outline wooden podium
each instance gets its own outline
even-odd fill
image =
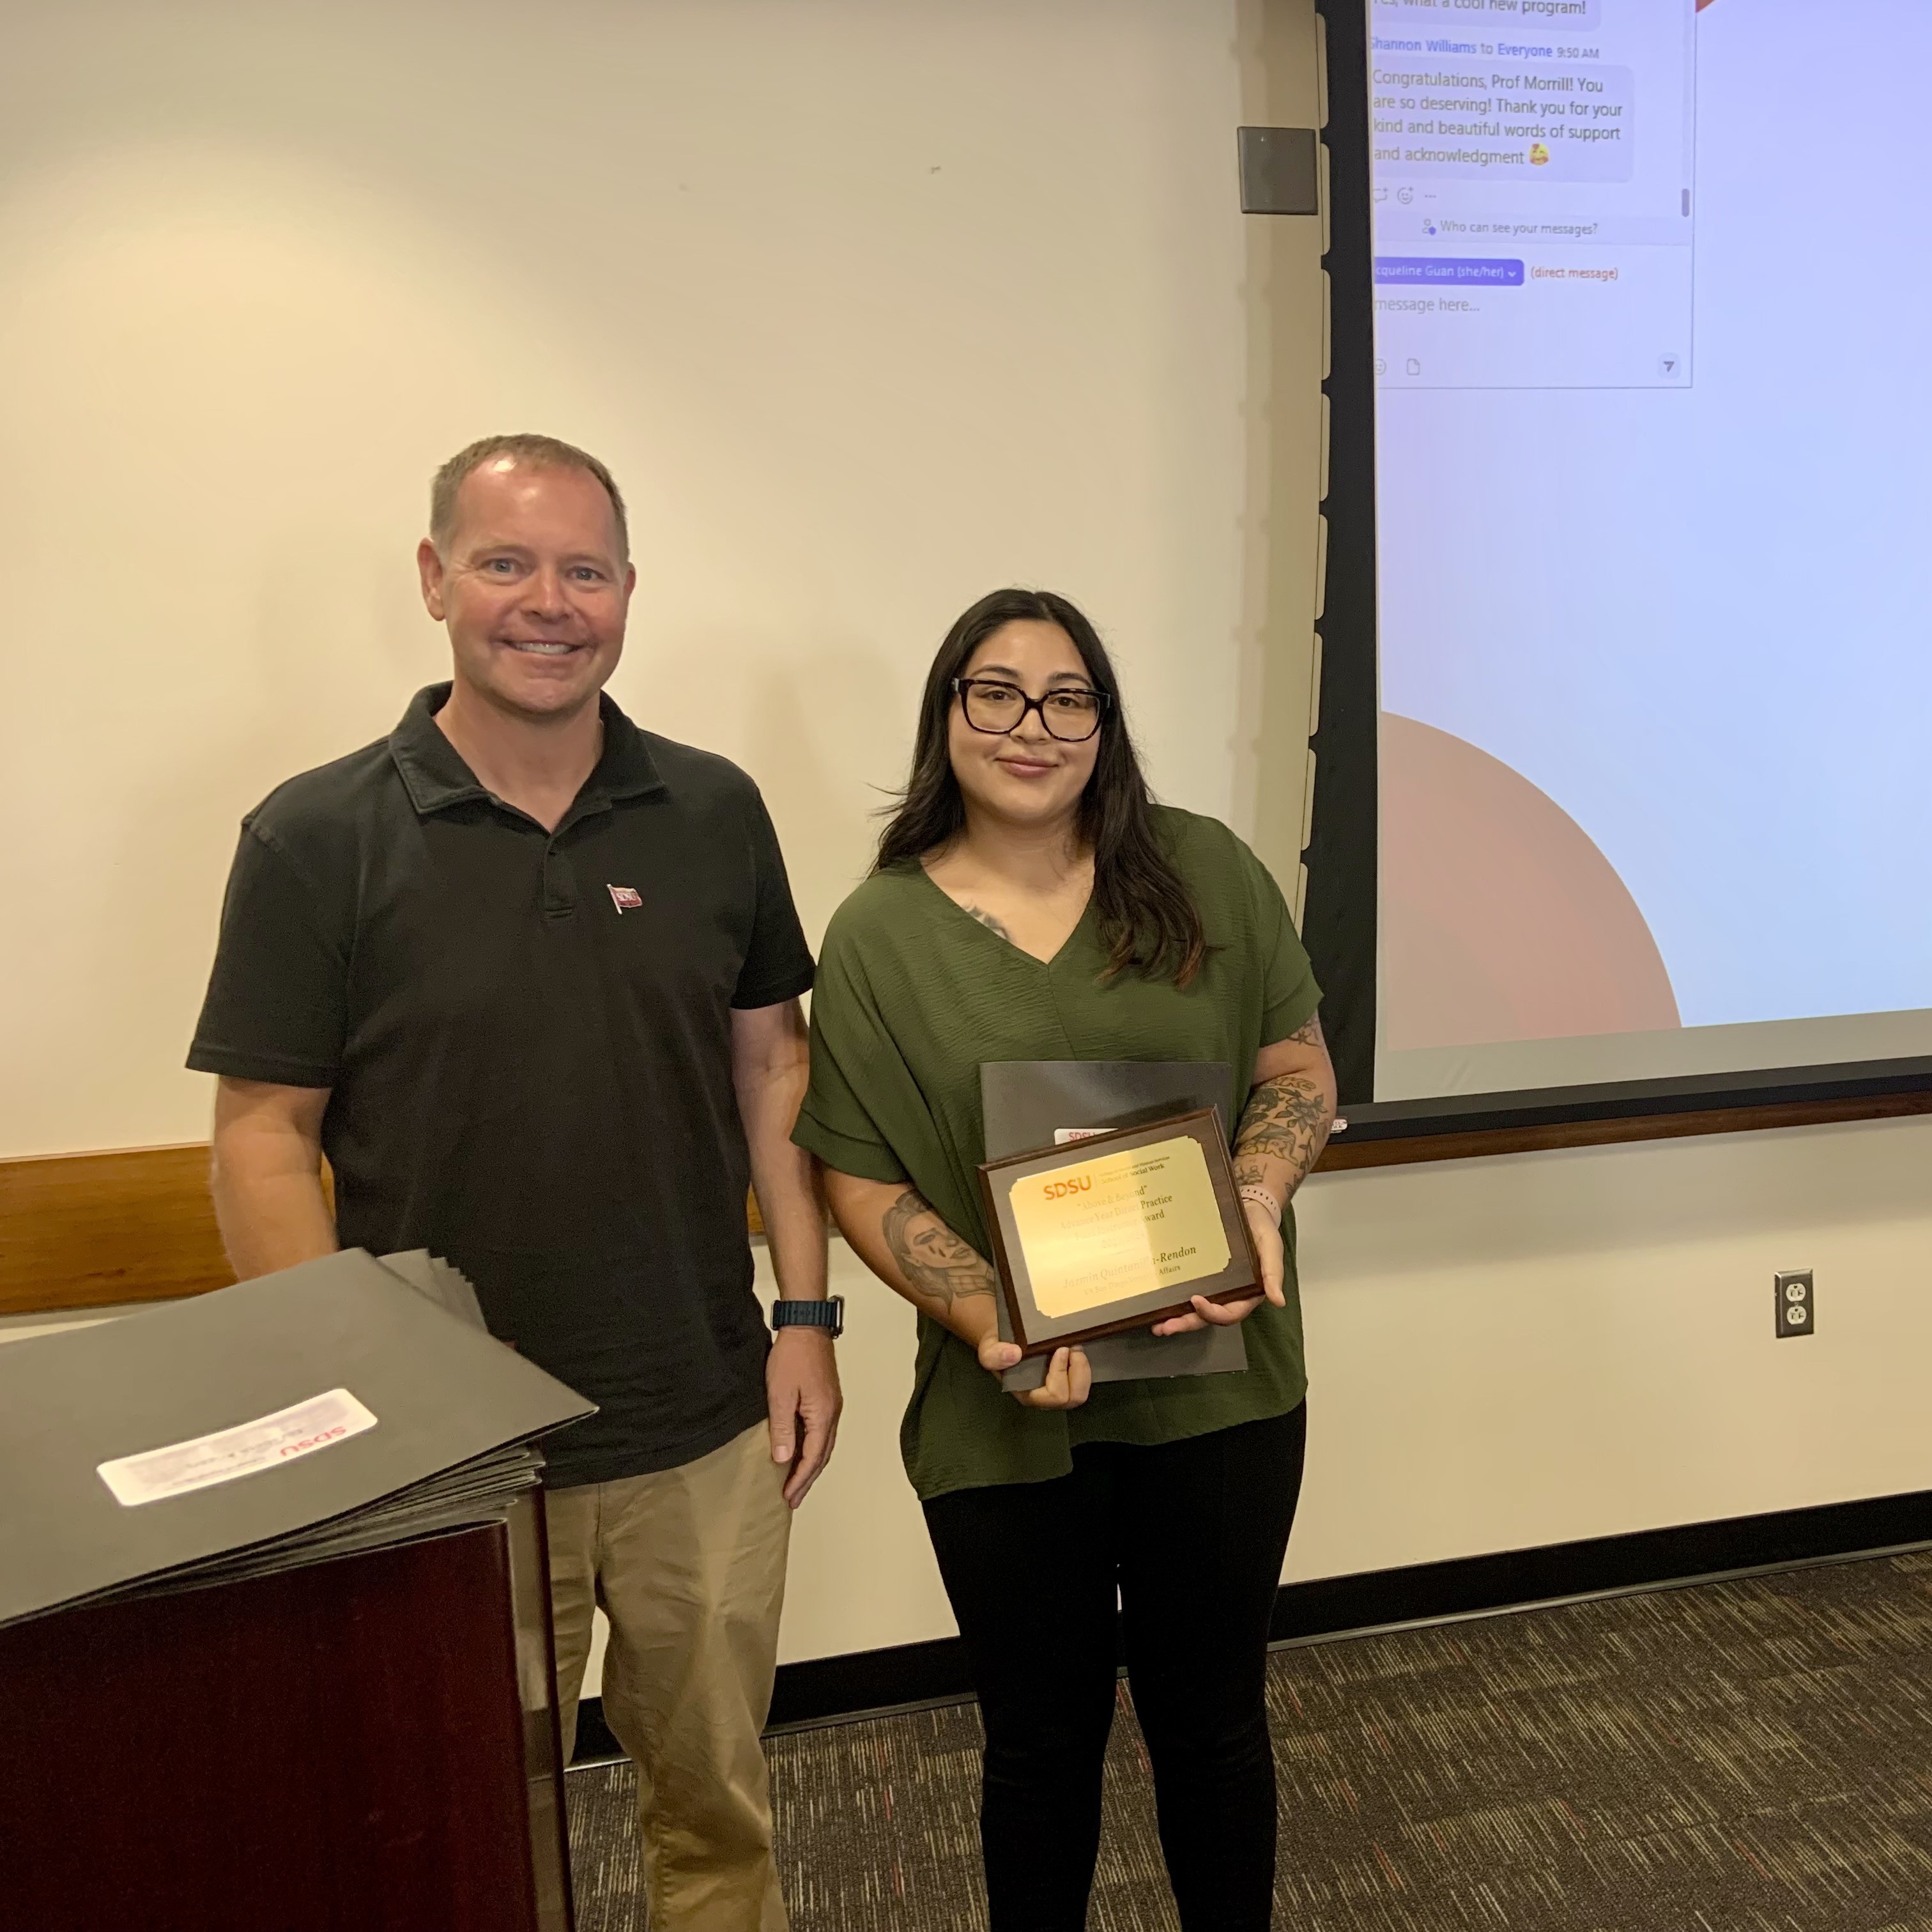
[[[252,1580],[55,1613],[0,1632],[0,1932],[569,1932],[572,1918],[540,1495],[516,1503],[508,1523],[470,1527]]]

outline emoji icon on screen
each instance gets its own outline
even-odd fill
[[[1548,164],[1550,158],[1549,148],[1545,143],[1538,141],[1532,143],[1529,152],[1529,162],[1533,166],[1541,166]]]

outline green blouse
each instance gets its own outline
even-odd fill
[[[981,1255],[989,1253],[976,1173],[984,1156],[980,1071],[982,1061],[1086,1059],[1226,1061],[1234,1069],[1236,1118],[1246,1104],[1256,1052],[1300,1029],[1316,1012],[1319,992],[1279,886],[1248,848],[1218,820],[1162,806],[1156,818],[1173,860],[1196,897],[1210,951],[1204,968],[1186,990],[1130,973],[1108,979],[1091,906],[1057,956],[1043,964],[974,920],[913,863],[870,877],[840,907],[826,932],[812,1002],[812,1072],[794,1138],[838,1172],[882,1182],[908,1181]],[[1305,1375],[1291,1211],[1286,1229],[1287,1307],[1263,1304],[1246,1322],[1246,1372],[1104,1383],[1072,1412],[1030,1410],[1009,1396],[965,1345],[922,1313],[914,1388],[900,1435],[908,1474],[922,1499],[969,1486],[1048,1480],[1069,1472],[1073,1444],[1094,1440],[1156,1444],[1288,1412],[1304,1398]]]

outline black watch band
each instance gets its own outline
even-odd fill
[[[774,1330],[790,1326],[816,1328],[828,1330],[835,1340],[843,1333],[844,1299],[842,1295],[832,1295],[824,1300],[779,1300],[773,1304],[770,1322]]]

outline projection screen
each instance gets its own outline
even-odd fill
[[[1932,349],[1927,346],[1932,254],[1919,237],[1932,10],[1920,0],[1875,0],[1846,10],[1787,0],[1371,0],[1366,27],[1379,739],[1374,1100],[1396,1102],[1882,1062],[1932,1054]]]

